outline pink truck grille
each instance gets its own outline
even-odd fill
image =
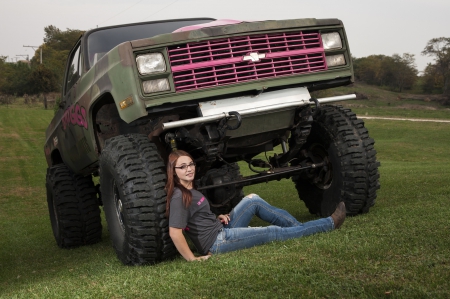
[[[266,34],[236,37],[177,45],[169,47],[168,52],[176,91],[185,91],[237,83],[261,79],[322,71],[327,69],[324,52],[319,32],[297,32]]]

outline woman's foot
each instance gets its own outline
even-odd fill
[[[335,229],[339,229],[343,223],[345,219],[346,215],[346,211],[345,204],[343,201],[339,203],[336,209],[332,215],[331,216],[334,222],[334,227]]]

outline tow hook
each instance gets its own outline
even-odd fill
[[[225,136],[226,132],[226,130],[235,130],[239,128],[241,126],[242,122],[242,118],[240,114],[236,111],[230,111],[229,113],[228,111],[228,116],[221,119],[218,125],[218,130],[221,137]],[[228,122],[232,116],[235,116],[237,120],[237,124],[233,126],[229,126]]]
[[[310,100],[308,101],[316,103],[315,104],[315,108],[316,108],[314,112],[313,117],[317,114],[320,108],[320,101],[319,103],[318,99],[314,98],[310,98]]]
[[[240,114],[236,111],[232,111],[228,112],[228,117],[225,118],[220,121],[219,126],[220,127],[224,127],[228,130],[234,130],[238,129],[241,125],[242,121],[242,118]],[[234,126],[230,126],[228,123],[229,119],[230,121],[231,116],[235,116],[237,120],[237,124]]]
[[[234,130],[238,129],[241,125],[242,121],[242,118],[240,114],[236,111],[231,111],[227,114],[231,116],[235,116],[237,120],[237,124],[236,125],[232,127],[227,124],[227,129],[230,130]]]

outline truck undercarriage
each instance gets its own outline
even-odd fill
[[[303,148],[311,131],[314,111],[320,110],[320,103],[327,103],[355,98],[354,94],[350,95],[330,98],[305,100],[310,94],[303,88],[273,93],[264,98],[260,95],[251,100],[247,97],[242,97],[235,99],[228,99],[224,102],[216,101],[198,104],[204,116],[163,123],[162,130],[172,131],[164,134],[165,145],[168,152],[177,149],[182,149],[192,154],[197,165],[197,176],[203,178],[197,182],[198,190],[206,192],[216,214],[227,213],[241,198],[242,187],[269,181],[290,178],[294,176],[306,178],[316,182],[330,180],[330,167],[326,156],[313,156],[307,149]],[[237,161],[245,161],[256,175],[244,177],[239,175],[239,170],[235,175]],[[277,145],[281,145],[282,152],[263,160],[254,158],[257,154],[273,150]],[[280,120],[267,125],[271,128],[264,128],[266,120]],[[238,111],[225,112],[232,108]],[[316,106],[312,110],[310,104]]]

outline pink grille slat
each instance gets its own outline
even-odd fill
[[[273,65],[283,64],[279,67],[286,67],[285,63],[289,61],[289,66],[290,68],[303,65],[308,66],[308,64],[307,59],[303,58],[304,59],[291,59],[288,61],[272,61],[264,63],[260,63],[256,66],[258,66],[258,70],[260,70],[262,66],[268,65],[272,65],[272,68],[276,68]],[[246,63],[245,65],[241,64],[242,65],[225,68],[223,68],[215,71],[221,72],[220,71],[224,72],[225,71],[234,70],[238,71],[241,69],[248,69],[248,65]],[[200,70],[204,70],[205,71],[196,71],[195,74],[198,75],[206,74],[211,72],[210,70],[206,70],[202,69],[198,69]],[[188,76],[190,75],[185,75],[182,74],[178,75],[173,75],[174,79],[178,79],[182,77]],[[323,60],[319,60],[318,62],[323,63]],[[301,62],[304,61],[303,63],[298,63]],[[291,64],[294,63],[296,64]]]
[[[242,50],[233,50],[231,54],[227,53],[203,54],[203,56],[195,56],[195,59],[204,59],[213,58],[209,60],[217,60],[214,58],[218,57],[225,56],[225,55],[234,57],[237,56],[241,56],[246,54],[249,52],[247,48]],[[173,55],[171,56],[172,60],[171,61],[172,63],[183,62],[185,58],[186,54],[176,54],[178,55]],[[276,50],[280,49],[284,49],[287,47],[283,46],[272,46],[271,48],[270,46],[270,52],[274,52]],[[321,47],[318,43],[317,48]],[[181,60],[176,58],[181,57]],[[196,54],[190,54],[192,55],[190,56],[194,55]],[[296,51],[294,50],[289,50],[292,51]],[[307,50],[302,50],[305,51]],[[211,52],[213,51],[208,51]],[[279,51],[282,52],[284,51]]]
[[[189,49],[192,53],[196,53],[197,51],[202,52],[205,47],[211,47],[211,49],[217,51],[217,50],[233,48],[244,48],[249,46],[251,44],[247,43],[247,42],[241,45],[232,45],[238,42],[226,42],[218,44],[213,44],[209,43],[204,45],[191,47]],[[273,41],[271,42],[267,40],[261,40],[261,43],[252,43],[251,46],[253,47],[257,47],[269,45],[272,43],[289,43],[291,47],[302,46],[300,42],[304,41],[308,42],[307,38],[302,40],[293,40]],[[176,52],[182,52],[178,55],[183,55],[184,49],[173,49],[169,51],[172,56],[177,56]],[[315,45],[320,46],[320,42],[316,39],[312,39],[308,45]],[[246,41],[240,41],[241,43]]]
[[[230,77],[230,74],[224,74],[222,75],[206,77],[201,77],[194,81],[194,84],[187,84],[183,85],[183,89],[189,89],[193,87],[206,86],[215,86],[219,85],[218,82],[218,78],[223,77]],[[247,81],[254,79],[270,77],[276,77],[271,73],[263,73],[258,76],[254,75],[241,76],[238,78],[220,79],[220,85],[226,85],[226,84],[242,82]],[[287,70],[285,71],[278,71],[277,76],[289,75],[293,72]],[[208,82],[204,82],[196,83],[199,81],[203,81],[213,79],[215,83]],[[180,84],[186,82],[192,83],[193,81],[192,79],[188,80],[180,81]],[[308,72],[314,71],[314,69],[322,70],[316,66],[315,68],[309,69]],[[297,72],[300,73],[302,72]]]
[[[320,34],[316,32],[291,32],[287,33],[279,33],[236,37],[178,45],[169,47],[168,52],[176,90],[178,92],[231,84],[269,78],[321,71],[327,70],[324,51],[321,42]],[[259,57],[254,56],[247,61],[243,58],[251,54]]]
[[[190,49],[189,53],[189,57],[196,59],[211,58],[214,60],[214,57],[218,57],[220,56],[227,55],[231,57],[242,54],[248,52],[248,45],[244,45],[246,46],[233,47],[230,51],[225,53],[221,53],[221,51],[229,49],[214,49],[208,50],[205,54],[205,51],[201,51],[195,52]],[[169,51],[172,63],[181,63],[188,59],[186,56],[186,53],[179,54],[175,54],[174,55],[175,51]],[[268,51],[270,48],[270,52],[280,49],[281,50],[288,48],[283,45],[280,46],[273,46],[265,48],[257,49],[259,50]],[[319,49],[321,43],[312,43],[308,46],[314,46]],[[294,46],[289,46],[292,48],[297,48],[302,45],[296,45]],[[254,44],[251,48],[257,48]],[[242,50],[235,50],[242,47]],[[199,54],[203,56],[194,56]]]
[[[194,46],[191,44],[188,45],[191,53],[195,54],[196,51],[199,50],[203,53],[205,47],[212,45],[223,45],[227,47],[217,47],[213,50],[228,49],[233,47],[237,47],[233,44],[245,42],[247,43],[245,44],[237,46],[242,47],[246,47],[250,46],[255,47],[267,44],[268,45],[275,43],[279,43],[281,42],[288,43],[287,46],[291,45],[292,46],[297,46],[306,45],[310,46],[313,44],[320,47],[320,39],[317,37],[320,35],[316,34],[316,38],[312,39],[306,39],[301,36],[301,39],[291,40],[284,40],[280,41],[278,35],[276,40],[264,38],[265,39],[259,38],[247,40],[243,40],[239,39],[236,41],[227,38],[227,42],[223,42],[219,44],[214,44],[216,43],[210,41],[197,43],[195,44],[201,44],[198,46]],[[176,52],[185,52],[185,49],[179,49],[175,48],[170,50],[169,52],[172,56]],[[260,44],[254,42],[260,40],[265,42]],[[304,44],[299,45],[295,43],[301,42]]]
[[[300,67],[304,66],[308,68],[309,64],[305,59],[294,59],[287,61],[275,62],[263,63],[259,64],[257,68],[258,70],[262,69],[262,66],[272,66],[272,69],[275,69],[277,67],[288,67],[291,69],[296,67]],[[238,72],[242,70],[247,70],[249,65],[245,64],[246,65],[242,65],[220,69],[216,69],[216,72],[237,71]],[[206,74],[212,71],[206,68],[196,70],[195,75],[199,75]],[[181,73],[173,76],[177,79],[187,76],[183,73]],[[321,60],[314,62],[322,64],[324,62]],[[185,72],[191,74],[191,72]],[[318,66],[319,68],[323,66]]]
[[[225,48],[237,45],[237,46],[254,45],[258,46],[267,44],[285,42],[292,44],[301,43],[307,42],[304,44],[315,43],[321,43],[317,36],[314,38],[305,38],[303,37],[295,39],[284,39],[286,38],[280,39],[281,38],[273,39],[267,39],[263,38],[259,39],[254,39],[246,40],[248,39],[237,40],[229,39],[222,42],[214,42],[208,41],[204,43],[200,42],[193,46],[191,44],[190,49],[192,51],[196,51],[197,49],[201,49],[205,47],[210,46],[214,47],[217,49]],[[169,52],[179,52],[183,51],[183,48],[172,48]],[[258,44],[259,40],[262,42]]]
[[[286,66],[279,66],[275,68],[272,68],[258,69],[259,73],[258,75],[253,75],[250,77],[262,77],[266,76],[271,73],[264,73],[264,71],[270,71],[276,75],[281,75],[286,73],[290,73],[293,71],[291,70],[276,70],[286,68]],[[198,81],[199,80],[203,80],[215,78],[225,77],[229,77],[231,74],[227,73],[212,75],[213,72],[204,72],[202,77],[197,77]],[[178,81],[179,83],[183,83],[192,81],[192,80],[188,78],[195,75],[194,74],[188,74],[183,76],[183,77],[187,77],[187,79]],[[309,67],[308,70],[315,69],[321,69],[321,67]],[[238,78],[240,79],[247,78],[250,76],[245,76]],[[200,74],[196,73],[197,76]]]
[[[221,80],[221,85],[225,85],[238,82],[248,81],[254,79],[256,79],[256,76],[244,76],[237,80],[232,78],[226,79]],[[218,86],[216,85],[211,85],[210,82],[201,82],[199,83],[195,82],[194,84],[190,84],[185,86],[187,88],[197,87],[212,86]],[[283,72],[286,73],[290,73],[287,71]],[[270,74],[266,74],[269,75],[270,77]],[[266,76],[261,76],[264,77]],[[188,81],[191,82],[193,81]]]
[[[298,66],[305,65],[307,66],[312,63],[324,63],[322,57],[318,57],[314,58],[310,57],[311,58],[297,58],[286,60],[279,61],[275,60],[271,60],[268,62],[261,62],[256,65],[258,69],[265,65],[277,65],[282,64],[284,67],[288,61],[290,68]],[[216,71],[221,71],[234,70],[239,71],[242,69],[249,69],[249,64],[245,62],[236,65],[230,66],[227,68],[221,68]],[[200,74],[209,72],[208,68],[212,67],[207,67],[203,68],[197,68],[195,74],[199,75]],[[178,78],[180,75],[174,73],[174,78]]]
[[[199,68],[209,66],[215,66],[234,63],[242,62],[244,54],[234,58],[215,60],[210,60],[203,62],[187,64],[180,66],[172,66],[172,72],[176,72]],[[297,55],[314,54],[323,52],[322,48],[311,49],[299,50],[270,53],[265,54],[267,59]]]
[[[317,33],[303,34],[300,33],[296,34],[291,34],[293,35],[285,34],[259,35],[241,37],[227,38],[202,42],[192,43],[196,46],[191,47],[191,49],[200,48],[203,46],[210,44],[211,45],[226,45],[251,41],[252,42],[260,41],[281,40],[293,41],[314,40],[319,40],[318,38],[319,34]],[[177,50],[176,48],[172,48],[171,51]],[[292,38],[297,37],[297,40]]]
[[[311,67],[306,63],[304,63],[305,67],[298,66],[294,65],[294,70],[277,71],[277,69],[285,67],[283,65],[278,67],[273,68],[271,73],[266,73],[262,72],[266,69],[261,70],[257,70],[258,75],[246,76],[242,75],[249,72],[253,72],[253,70],[249,70],[239,73],[239,77],[236,77],[235,69],[232,73],[225,73],[221,74],[221,70],[217,71],[212,70],[212,71],[204,73],[204,76],[200,76],[196,73],[190,73],[183,76],[187,79],[183,80],[178,80],[177,84],[181,85],[183,90],[186,90],[196,86],[203,86],[203,87],[220,85],[227,84],[231,82],[236,83],[246,81],[253,78],[254,79],[279,76],[300,73],[306,73],[316,71],[324,70],[323,66],[319,66]],[[196,81],[204,81],[207,80],[211,80],[215,82],[205,82],[197,85]],[[233,78],[227,79],[220,79],[223,77],[229,77],[233,74]],[[195,84],[185,84],[183,83],[193,82],[194,80]]]
[[[267,77],[271,77],[274,75],[271,73],[263,73],[258,76],[254,75],[240,76],[238,81],[236,78],[226,78],[230,76],[226,74],[217,76],[209,77],[204,77],[198,78],[194,84],[186,84],[185,87],[190,87],[200,85],[210,85],[209,79],[216,79],[218,80],[219,77],[223,77],[225,78],[219,80],[223,84],[246,81],[253,79],[263,78]],[[292,72],[288,70],[284,70],[286,71],[279,71],[277,72],[277,76],[282,76],[286,74],[290,74]],[[206,81],[204,80],[208,80],[207,82],[199,83],[196,82],[199,81]],[[192,83],[192,80],[185,80],[185,82],[189,82]],[[216,81],[216,85],[217,83],[218,81]]]

